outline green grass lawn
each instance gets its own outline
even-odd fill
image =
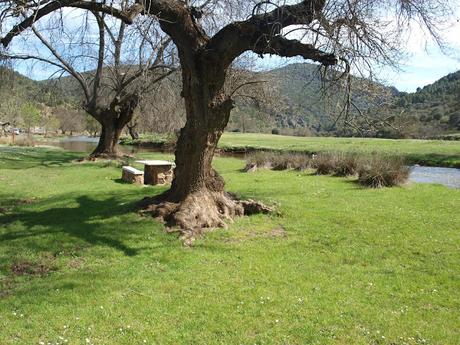
[[[220,142],[220,147],[228,149],[268,149],[294,151],[303,151],[313,153],[324,151],[350,151],[366,153],[378,152],[380,153],[404,156],[412,163],[434,166],[460,167],[460,142],[436,140],[395,139],[355,138],[317,137],[297,137],[266,134],[236,133],[225,133]]]
[[[460,167],[460,141],[427,140],[401,139],[349,138],[323,137],[300,137],[276,135],[257,133],[224,133],[219,143],[219,147],[227,151],[234,152],[261,150],[275,150],[314,153],[329,151],[343,151],[365,153],[371,153],[375,152],[402,156],[406,158],[410,164],[416,164],[432,166]],[[162,144],[173,139],[160,135],[147,135],[142,137],[136,142],[146,144]],[[133,144],[133,140],[125,138],[121,141],[125,144]]]
[[[240,172],[244,162],[230,158],[217,158],[214,164],[227,181],[227,189],[247,198],[254,198],[277,206],[280,215],[263,215],[240,218],[226,230],[217,230],[198,240],[193,248],[184,248],[175,234],[166,234],[161,224],[137,214],[133,205],[144,196],[160,193],[164,188],[131,185],[120,183],[121,170],[115,163],[73,163],[81,155],[58,150],[0,147],[0,344],[315,344],[370,344],[374,345],[457,344],[460,338],[460,191],[437,185],[410,185],[400,188],[375,190],[361,188],[349,179],[313,175],[291,171],[262,171],[250,174]],[[164,156],[150,153],[151,158]]]

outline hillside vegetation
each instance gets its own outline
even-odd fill
[[[449,75],[432,84],[419,89],[413,94],[401,93],[393,88],[358,78],[352,78],[352,86],[350,115],[353,125],[343,123],[343,110],[345,95],[343,89],[323,83],[318,66],[306,63],[289,65],[265,72],[240,72],[240,76],[247,79],[263,81],[265,86],[237,97],[236,108],[233,110],[227,130],[239,132],[275,132],[289,135],[368,136],[391,138],[430,138],[450,135],[453,139],[460,128],[460,71]],[[71,77],[39,82],[31,80],[14,72],[2,69],[0,93],[5,100],[0,107],[0,121],[15,117],[21,104],[27,101],[31,101],[55,108],[61,113],[71,109],[78,109],[82,95],[76,81]],[[178,80],[179,76],[175,75],[165,81],[151,94],[145,95],[136,120],[139,124],[138,131],[142,133],[161,132],[170,132],[178,129],[183,125],[184,114]],[[87,121],[81,112],[82,124],[72,124],[77,132]],[[175,119],[170,126],[161,126],[171,118]],[[94,123],[86,123],[92,126],[89,132],[94,132]],[[66,123],[68,128],[72,123],[67,118]]]
[[[402,93],[395,102],[395,106],[390,109],[394,114],[400,114],[400,117],[407,120],[407,124],[411,127],[413,131],[417,131],[418,126],[419,136],[433,136],[437,133],[444,132],[448,133],[457,131],[460,131],[460,70],[444,77],[432,84],[417,89],[417,92],[410,94]]]

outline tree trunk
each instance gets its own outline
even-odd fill
[[[128,124],[127,126],[128,128],[129,133],[132,139],[135,140],[139,139],[139,135],[136,129],[137,127],[137,123],[136,123],[132,125],[132,126]]]
[[[107,120],[102,123],[101,135],[100,135],[98,144],[94,151],[91,153],[90,157],[95,158],[115,158],[119,156],[118,143],[120,136],[122,132],[123,128],[120,128],[114,120]]]
[[[155,217],[162,219],[169,225],[176,226],[180,228],[187,243],[193,241],[195,234],[200,233],[209,228],[225,227],[225,221],[232,221],[235,217],[251,213],[272,211],[268,207],[253,201],[239,201],[235,197],[224,191],[224,180],[212,167],[212,160],[219,140],[228,122],[233,103],[231,99],[225,96],[223,89],[223,84],[225,77],[225,71],[210,71],[208,67],[213,65],[208,63],[202,65],[204,73],[183,67],[183,92],[185,101],[187,120],[185,126],[180,133],[175,153],[176,163],[173,182],[170,190],[156,198],[147,198],[143,200],[142,205],[146,212],[150,213]]]

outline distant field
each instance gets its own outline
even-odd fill
[[[232,151],[247,150],[268,149],[288,151],[299,151],[313,153],[324,151],[353,151],[367,153],[377,152],[382,153],[400,155],[406,157],[411,163],[426,164],[424,165],[460,167],[460,142],[456,141],[428,140],[401,139],[397,140],[389,139],[359,138],[310,137],[298,137],[264,134],[256,133],[258,134],[225,133],[220,141],[219,146],[224,149]]]

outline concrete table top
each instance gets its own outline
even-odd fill
[[[161,160],[140,160],[135,162],[149,166],[175,166],[175,164],[176,163],[167,161]]]

